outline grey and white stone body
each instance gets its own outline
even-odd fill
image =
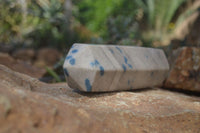
[[[159,49],[129,46],[105,45],[76,44],[74,44],[70,50],[66,58],[63,66],[66,79],[68,84],[71,88],[78,89],[82,91],[95,92],[118,91],[123,90],[127,90],[143,88],[157,86],[161,86],[168,73],[169,69],[168,62],[165,55],[163,51]]]

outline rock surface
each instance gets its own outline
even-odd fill
[[[137,91],[114,92],[110,93],[83,93],[74,91],[67,86],[66,83],[52,84],[48,84],[42,83],[35,79],[28,76],[11,70],[0,64],[0,133],[46,133],[55,133],[80,132],[84,133],[105,132],[105,133],[112,132],[133,133],[160,132],[164,133],[179,132],[196,133],[200,132],[200,97],[190,96],[165,90],[161,90],[157,88]]]
[[[7,54],[3,53],[0,53],[0,64],[4,65],[12,69],[12,70],[16,70],[15,71],[23,73],[33,77],[38,78],[42,77],[43,75],[46,71],[45,69],[35,67],[29,64],[22,61],[16,60],[12,58],[12,57]]]
[[[200,93],[200,48],[190,47],[185,47],[181,48],[177,49],[179,50],[174,51],[173,55],[171,56],[169,60],[171,68],[170,72],[164,86],[167,88],[173,88],[187,90],[195,91],[199,91]]]
[[[27,49],[21,49],[15,50],[12,54],[12,55],[15,59],[19,59],[25,61],[32,62],[36,55],[35,56],[35,52],[34,49],[29,49],[31,48]]]
[[[43,49],[39,49],[37,52],[36,56],[36,60],[34,64],[36,66],[40,67],[49,66],[53,66],[61,57],[61,52],[58,51],[58,50],[51,48],[41,48]]]
[[[169,67],[168,62],[163,51],[160,49],[129,46],[104,45],[75,44],[74,44],[70,50],[66,58],[63,66],[67,82],[71,88],[78,89],[82,91],[93,92],[120,91],[118,90],[130,90],[148,87],[161,86],[168,73]]]

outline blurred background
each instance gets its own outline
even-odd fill
[[[156,47],[164,49],[167,55],[170,55],[173,50],[179,47],[188,46],[200,47],[200,0],[72,0],[0,0],[0,63],[10,67],[15,70],[29,75],[38,78],[42,81],[47,82],[57,82],[64,81],[64,77],[62,67],[67,52],[73,43],[83,43],[106,44],[128,45],[150,47]]]

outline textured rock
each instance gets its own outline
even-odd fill
[[[66,58],[65,62],[63,66],[66,77],[68,83],[71,88],[78,89],[82,91],[91,91],[95,92],[110,91],[114,91],[134,89],[156,86],[161,86],[163,82],[167,75],[169,67],[167,60],[162,50],[150,48],[136,47],[127,46],[105,45],[98,45],[78,44],[74,44],[70,50]]]
[[[174,52],[172,56],[169,60],[171,67],[171,69],[167,79],[166,78],[165,87],[168,88],[174,88],[188,90],[196,91],[200,91],[200,48],[190,47],[184,47],[174,51]]]
[[[173,93],[165,90],[155,89],[144,90],[107,93],[86,93],[76,92],[69,88],[66,83],[52,84],[48,84],[42,83],[37,80],[26,75],[15,72],[1,65],[0,66],[0,133],[36,133],[34,132],[43,133],[55,133],[78,132],[86,133],[103,132],[107,133],[112,132],[124,133],[157,132],[167,133],[172,132],[179,132],[196,133],[200,132],[200,97],[188,96],[178,93]]]
[[[0,64],[4,65],[12,69],[13,70],[26,74],[33,77],[38,78],[42,77],[43,75],[46,71],[45,69],[35,67],[29,64],[22,61],[16,60],[12,58],[12,57],[7,54],[3,53],[0,53]]]
[[[14,51],[12,55],[14,58],[19,59],[25,61],[27,61],[32,62],[35,56],[35,52],[34,49],[19,49],[15,51]]]
[[[43,49],[38,50],[35,63],[34,64],[39,67],[49,66],[53,66],[61,57],[61,53],[57,50],[52,48],[41,48]]]

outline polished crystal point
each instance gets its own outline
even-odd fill
[[[130,46],[105,45],[78,44],[74,44],[71,48],[66,58],[63,66],[66,79],[69,87],[83,91],[92,92],[98,92],[115,91],[136,89],[157,86],[161,86],[168,73],[169,69],[168,62],[164,53],[161,49],[149,48]]]

